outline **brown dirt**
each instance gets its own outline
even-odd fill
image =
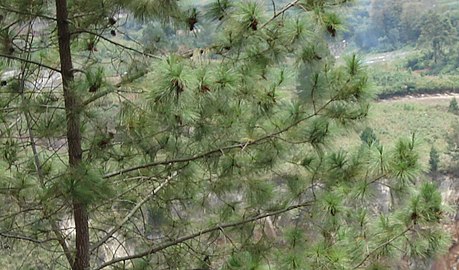
[[[434,103],[443,102],[446,100],[450,100],[453,98],[459,99],[459,94],[457,93],[445,93],[441,94],[430,94],[410,95],[398,97],[394,97],[390,98],[377,100],[377,102],[382,102],[380,103],[389,102],[407,102],[411,101],[419,103],[424,103],[429,104]]]

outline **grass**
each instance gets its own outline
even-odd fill
[[[387,147],[391,148],[397,140],[403,137],[409,138],[414,131],[419,143],[420,158],[424,168],[428,168],[429,153],[432,146],[435,146],[440,155],[440,165],[447,166],[450,157],[446,154],[448,150],[448,137],[452,132],[452,124],[458,122],[459,116],[447,112],[451,97],[432,97],[430,98],[389,100],[374,102],[371,107],[367,121],[360,126],[362,130],[367,126],[372,128],[380,142]],[[346,149],[357,147],[361,142],[359,136],[359,129],[356,133],[350,132],[342,133],[336,142],[335,147]]]
[[[458,116],[448,112],[448,108],[450,100],[448,97],[443,99],[428,99],[416,100],[418,99],[384,102],[378,102],[373,104],[369,119],[369,125],[374,131],[382,143],[389,144],[395,141],[400,137],[409,137],[414,131],[420,140],[420,144],[421,158],[422,162],[428,162],[430,149],[433,145],[441,155],[441,160],[444,161],[447,159],[446,153],[448,149],[448,137],[452,132],[452,124],[458,120]]]
[[[389,146],[393,144],[399,137],[408,137],[414,132],[419,139],[422,162],[428,163],[430,149],[433,145],[439,152],[441,161],[445,165],[450,161],[447,154],[448,148],[448,137],[452,135],[453,123],[457,123],[459,117],[448,112],[449,103],[453,97],[445,94],[436,94],[434,93],[456,92],[458,75],[453,74],[433,76],[428,76],[418,72],[411,72],[405,68],[405,58],[417,52],[409,47],[399,51],[378,55],[368,55],[365,59],[377,59],[379,55],[385,57],[386,61],[367,63],[368,69],[373,78],[373,85],[378,95],[409,95],[399,99],[389,99],[376,102],[372,105],[368,119],[367,125],[372,128],[382,143]],[[427,93],[432,95],[423,95]]]
[[[449,100],[433,101],[430,103],[423,103],[423,101],[413,100],[414,101],[392,102],[379,102],[374,104],[370,116],[370,122],[372,127],[380,138],[381,142],[387,142],[392,141],[401,135],[408,135],[414,132],[420,135],[428,144],[437,144],[439,149],[446,150],[446,144],[444,138],[456,116],[447,112],[449,103]]]

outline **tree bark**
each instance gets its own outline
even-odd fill
[[[90,265],[90,253],[89,236],[88,215],[86,205],[80,202],[73,201],[73,207],[75,224],[76,234],[76,253],[74,263],[71,270],[85,270],[89,269]]]
[[[72,86],[74,78],[73,73],[73,67],[71,51],[70,47],[71,35],[69,28],[67,0],[56,0],[56,12],[58,35],[59,51],[65,106],[67,127],[68,154],[70,167],[78,167],[82,160],[81,136],[80,123],[80,115],[81,103]],[[75,197],[72,202],[76,234],[76,252],[74,262],[72,266],[72,270],[84,270],[89,269],[90,265],[89,261],[89,232],[87,206]],[[80,179],[74,179],[75,182]]]

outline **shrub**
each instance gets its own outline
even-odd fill
[[[448,112],[455,114],[459,114],[459,108],[456,98],[453,98],[450,102],[448,110]]]

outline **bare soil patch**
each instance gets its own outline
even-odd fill
[[[388,102],[394,103],[399,102],[408,102],[410,101],[423,103],[428,104],[432,104],[440,102],[444,102],[446,100],[450,100],[453,98],[459,99],[459,93],[440,93],[438,94],[424,94],[412,95],[400,96],[382,99],[379,99],[376,101],[381,103]]]

